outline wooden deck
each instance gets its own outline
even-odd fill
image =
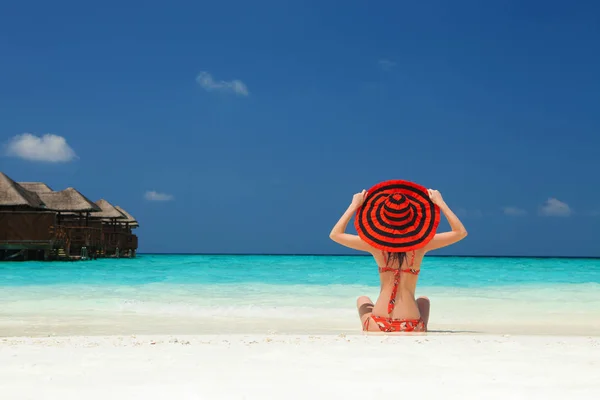
[[[3,241],[0,241],[0,250],[18,250],[22,249],[31,250],[49,250],[53,248],[54,244],[52,240],[47,241],[41,240],[37,241],[31,240],[7,240]]]
[[[54,225],[53,213],[48,214],[41,218],[39,212],[28,213],[24,212],[0,212],[0,223],[5,223],[4,228],[0,232],[0,261],[9,260],[77,260],[82,259],[135,257],[138,244],[138,237],[125,227],[104,225],[100,228],[96,227],[71,225]]]

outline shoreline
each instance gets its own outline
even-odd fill
[[[424,338],[449,337],[464,337],[493,338],[497,337],[514,338],[537,338],[541,339],[556,338],[562,338],[575,339],[580,338],[600,340],[600,333],[589,334],[585,333],[574,333],[570,334],[560,333],[502,333],[463,331],[432,330],[424,333],[419,332],[401,333],[384,333],[374,332],[364,333],[360,331],[348,332],[342,332],[322,331],[310,333],[275,332],[261,333],[179,333],[120,333],[106,334],[102,333],[78,334],[29,334],[5,336],[0,336],[0,345],[7,343],[28,343],[39,340],[70,341],[74,339],[97,340],[102,340],[120,338],[186,338],[204,338],[227,337],[239,338],[256,337],[271,337],[288,338],[307,337],[320,338],[324,337],[331,338],[367,338],[371,337],[378,338],[399,338],[415,336]]]
[[[80,317],[48,316],[41,318],[11,318],[7,316],[0,319],[0,338],[17,337],[29,337],[94,336],[153,335],[269,335],[347,335],[358,336],[363,335],[358,317],[346,319],[329,320],[320,318],[312,320],[308,318],[294,319],[270,318],[266,317],[240,318],[211,316],[204,318],[198,318],[166,316],[155,317],[127,315],[95,317],[91,319],[89,315]],[[550,324],[546,321],[500,321],[496,324],[467,321],[430,321],[428,335],[460,336],[471,335],[485,336],[502,335],[547,337],[552,336],[579,337],[600,337],[600,321],[571,320],[568,324],[560,317],[555,324]]]
[[[600,353],[600,335],[574,335],[570,336],[553,334],[548,335],[467,333],[455,334],[440,332],[387,334],[374,332],[368,333],[357,332],[352,334],[340,333],[308,334],[278,333],[250,334],[246,333],[230,334],[138,334],[92,335],[72,335],[37,337],[18,336],[0,338],[0,348],[7,346],[36,346],[41,345],[45,347],[86,344],[105,345],[116,347],[165,345],[163,346],[208,344],[229,346],[233,344],[239,345],[280,343],[288,345],[295,345],[301,343],[321,343],[330,344],[335,343],[374,344],[397,345],[405,343],[422,345],[423,341],[445,345],[451,342],[460,343],[474,342],[479,344],[492,343],[509,343],[516,341],[523,343],[557,343],[564,344],[568,342],[588,345]]]

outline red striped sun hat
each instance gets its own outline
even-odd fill
[[[408,181],[400,180],[389,180],[375,185],[368,191],[367,196],[361,207],[357,210],[355,218],[355,227],[359,236],[366,242],[378,249],[393,252],[403,252],[417,249],[426,245],[434,236],[440,220],[440,210],[431,200],[425,187]]]

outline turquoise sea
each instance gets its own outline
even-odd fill
[[[361,333],[354,302],[360,294],[377,298],[379,281],[376,267],[371,257],[354,256],[152,255],[142,254],[134,259],[107,259],[90,261],[57,263],[31,262],[0,263],[0,336],[26,335],[101,334],[140,334],[145,333],[178,334],[227,333]],[[416,295],[430,297],[432,304],[430,328],[433,332],[455,333],[474,332],[553,334],[600,334],[600,259],[425,257]]]

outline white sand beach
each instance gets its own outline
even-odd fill
[[[37,338],[17,337],[0,339],[0,392],[2,400],[40,399],[111,399],[357,399],[399,398],[442,399],[599,399],[600,393],[600,337],[430,334],[409,336],[319,335],[310,336],[284,335],[108,336],[78,336]]]

